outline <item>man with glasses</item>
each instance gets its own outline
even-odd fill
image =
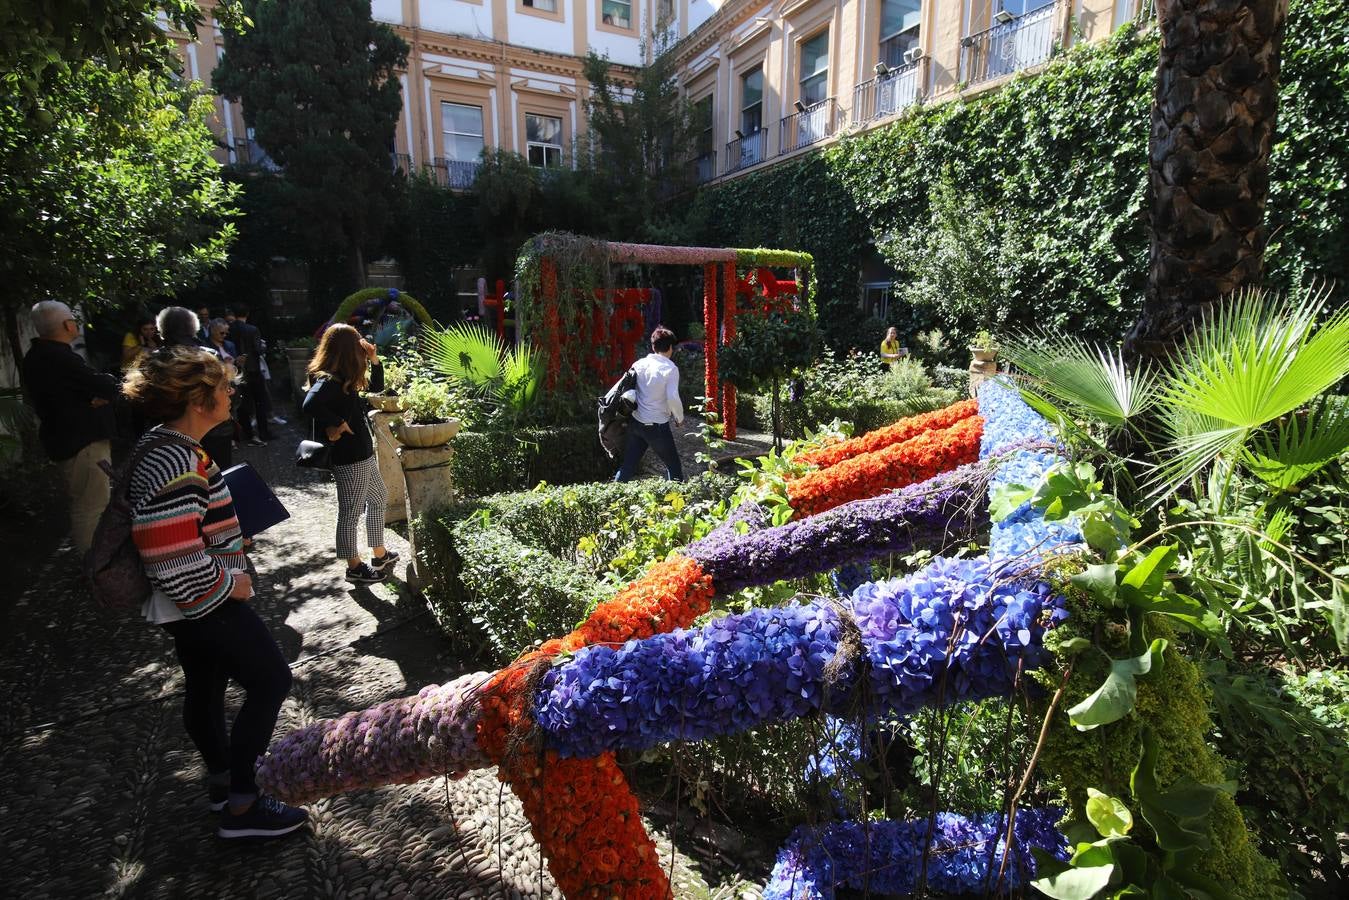
[[[57,463],[66,485],[70,503],[72,541],[81,555],[89,549],[97,522],[110,499],[110,481],[98,463],[111,460],[110,439],[116,429],[112,404],[120,389],[114,377],[94,370],[71,346],[80,333],[79,324],[68,305],[57,301],[42,301],[33,306],[29,315],[37,335],[23,360],[24,390],[40,420],[39,437],[49,457]]]

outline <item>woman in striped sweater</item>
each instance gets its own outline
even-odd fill
[[[133,513],[132,533],[154,591],[143,610],[146,620],[171,634],[185,678],[184,725],[207,764],[210,807],[220,813],[220,837],[274,837],[294,831],[306,823],[307,813],[260,794],[254,779],[254,762],[269,744],[281,704],[290,689],[291,671],[269,631],[249,602],[253,594],[241,533],[228,488],[217,465],[200,446],[202,436],[230,417],[231,371],[218,357],[202,349],[170,346],[143,358],[127,377],[122,393],[142,410],[148,420],[163,423],[147,432],[135,450],[127,489]],[[225,717],[225,690],[232,678],[247,694],[230,730]]]

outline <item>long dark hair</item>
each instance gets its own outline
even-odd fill
[[[309,364],[307,370],[311,384],[320,377],[325,376],[340,381],[347,392],[362,391],[368,386],[368,358],[361,345],[362,338],[360,332],[350,325],[334,324],[327,329],[320,340],[315,356]]]

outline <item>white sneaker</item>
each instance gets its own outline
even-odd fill
[[[269,420],[270,424],[283,425],[287,424],[287,420],[278,416],[272,416]]]

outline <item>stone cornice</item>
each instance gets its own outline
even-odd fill
[[[729,0],[725,4],[691,33],[683,38],[672,50],[676,55],[677,66],[682,68],[691,57],[719,43],[733,29],[741,24],[752,15],[755,10],[764,5],[765,0]]]

